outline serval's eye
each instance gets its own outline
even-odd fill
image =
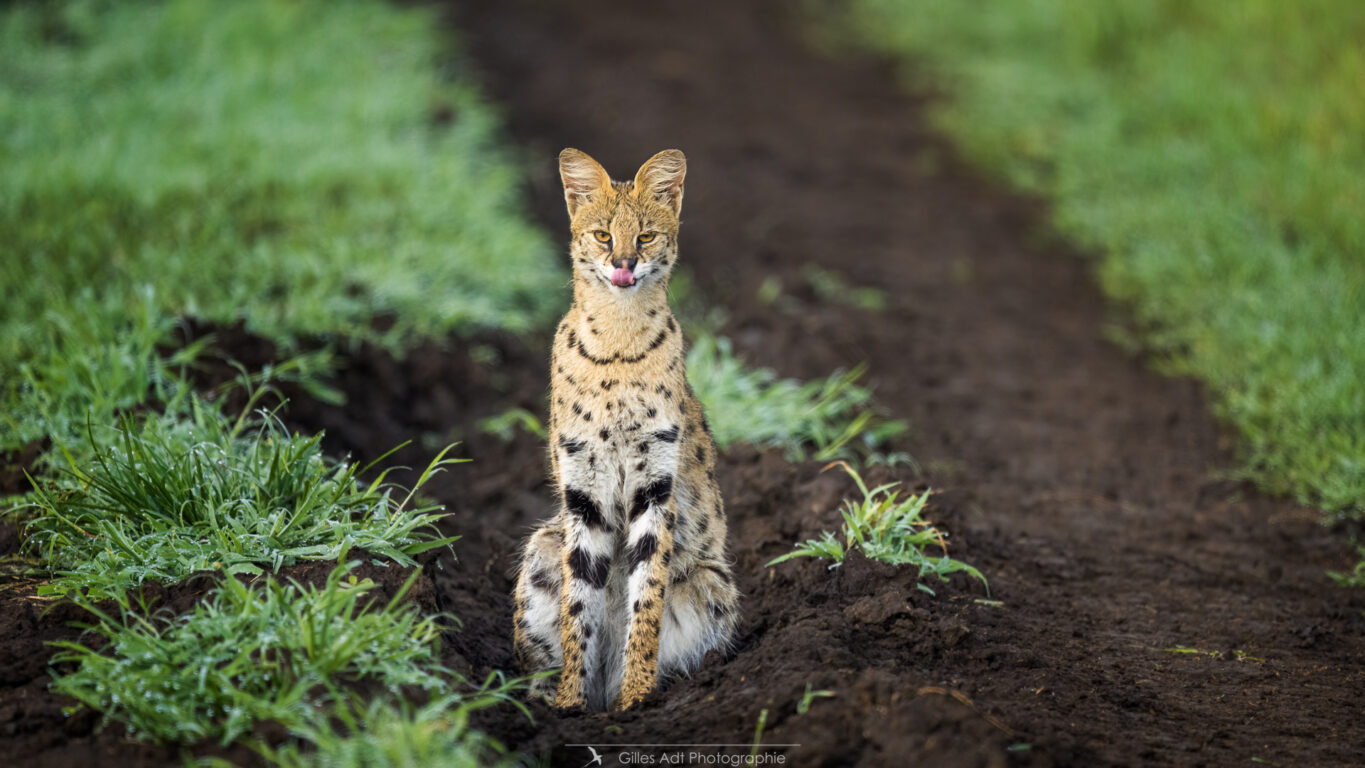
[[[652,242],[656,237],[656,233],[643,233],[638,236],[638,240],[640,243],[645,244]]]
[[[610,242],[611,236],[609,232],[599,230],[592,232],[598,242],[605,243]]]

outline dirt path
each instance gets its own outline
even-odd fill
[[[824,59],[796,41],[791,24],[762,2],[614,3],[584,0],[559,13],[545,3],[473,2],[455,12],[494,98],[506,106],[517,139],[537,158],[536,195],[546,226],[562,231],[564,220],[551,158],[564,145],[581,147],[622,175],[659,148],[678,146],[690,157],[682,258],[732,315],[728,332],[748,359],[790,375],[813,376],[867,359],[882,402],[915,427],[909,449],[925,466],[961,555],[985,569],[1001,609],[911,598],[911,614],[855,603],[861,586],[881,604],[905,600],[857,574],[835,572],[825,592],[818,567],[769,581],[760,564],[811,524],[810,515],[751,498],[763,483],[742,469],[729,472],[740,568],[750,567],[747,647],[730,665],[783,643],[791,612],[816,611],[838,639],[833,648],[810,647],[803,666],[816,685],[841,686],[846,697],[783,720],[782,740],[823,743],[823,728],[862,706],[863,726],[831,725],[845,744],[797,750],[798,762],[893,764],[912,756],[954,764],[991,761],[1002,743],[1033,743],[1013,758],[1072,764],[1231,764],[1257,757],[1280,764],[1347,764],[1365,760],[1365,728],[1356,709],[1365,689],[1365,597],[1332,587],[1322,571],[1347,565],[1342,545],[1319,527],[1313,511],[1261,498],[1243,485],[1210,479],[1228,461],[1198,385],[1159,377],[1102,338],[1107,312],[1084,262],[1047,237],[1044,212],[967,172],[924,126],[923,103],[900,94],[886,65]],[[750,733],[759,706],[781,707],[789,680],[757,671],[747,680],[705,672],[662,707],[681,737],[703,741]],[[803,309],[794,316],[752,301],[759,282],[773,275],[793,289],[806,262],[887,290],[893,305],[880,314],[824,306],[802,289]],[[1019,735],[1013,736],[917,695],[916,682],[959,690]],[[699,686],[723,701],[744,700],[724,713],[749,719],[723,729],[724,718],[695,718],[681,701]],[[821,479],[795,496],[838,496],[839,483]],[[1177,645],[1218,652],[1222,658],[1164,651]],[[747,456],[733,458],[776,475],[784,471]],[[763,687],[779,701],[767,705],[746,686]],[[786,481],[804,483],[813,470],[806,466]],[[770,605],[773,590],[792,590]]]

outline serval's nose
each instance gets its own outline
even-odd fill
[[[633,271],[638,261],[637,257],[632,256],[621,258],[622,257],[614,258],[611,263],[613,267],[617,269],[622,269],[622,268]]]

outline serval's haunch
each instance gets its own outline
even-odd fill
[[[662,675],[690,673],[710,649],[727,646],[737,619],[737,595],[726,556],[726,521],[714,470],[716,451],[705,414],[686,381],[683,337],[667,303],[667,281],[678,256],[677,238],[686,164],[683,153],[666,149],[645,162],[632,181],[612,181],[601,165],[581,151],[566,148],[558,160],[570,219],[574,302],[556,331],[553,348],[549,430],[551,467],[560,498],[559,512],[530,536],[517,579],[515,644],[520,663],[529,672],[561,666],[555,701],[560,708],[627,709],[653,690]]]

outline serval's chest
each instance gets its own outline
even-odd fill
[[[632,498],[647,478],[675,473],[682,425],[682,406],[687,395],[681,333],[674,319],[666,310],[604,320],[576,310],[569,313],[557,332],[552,357],[551,399],[552,457],[564,484],[586,490],[598,501],[604,526],[611,530],[622,531]]]

